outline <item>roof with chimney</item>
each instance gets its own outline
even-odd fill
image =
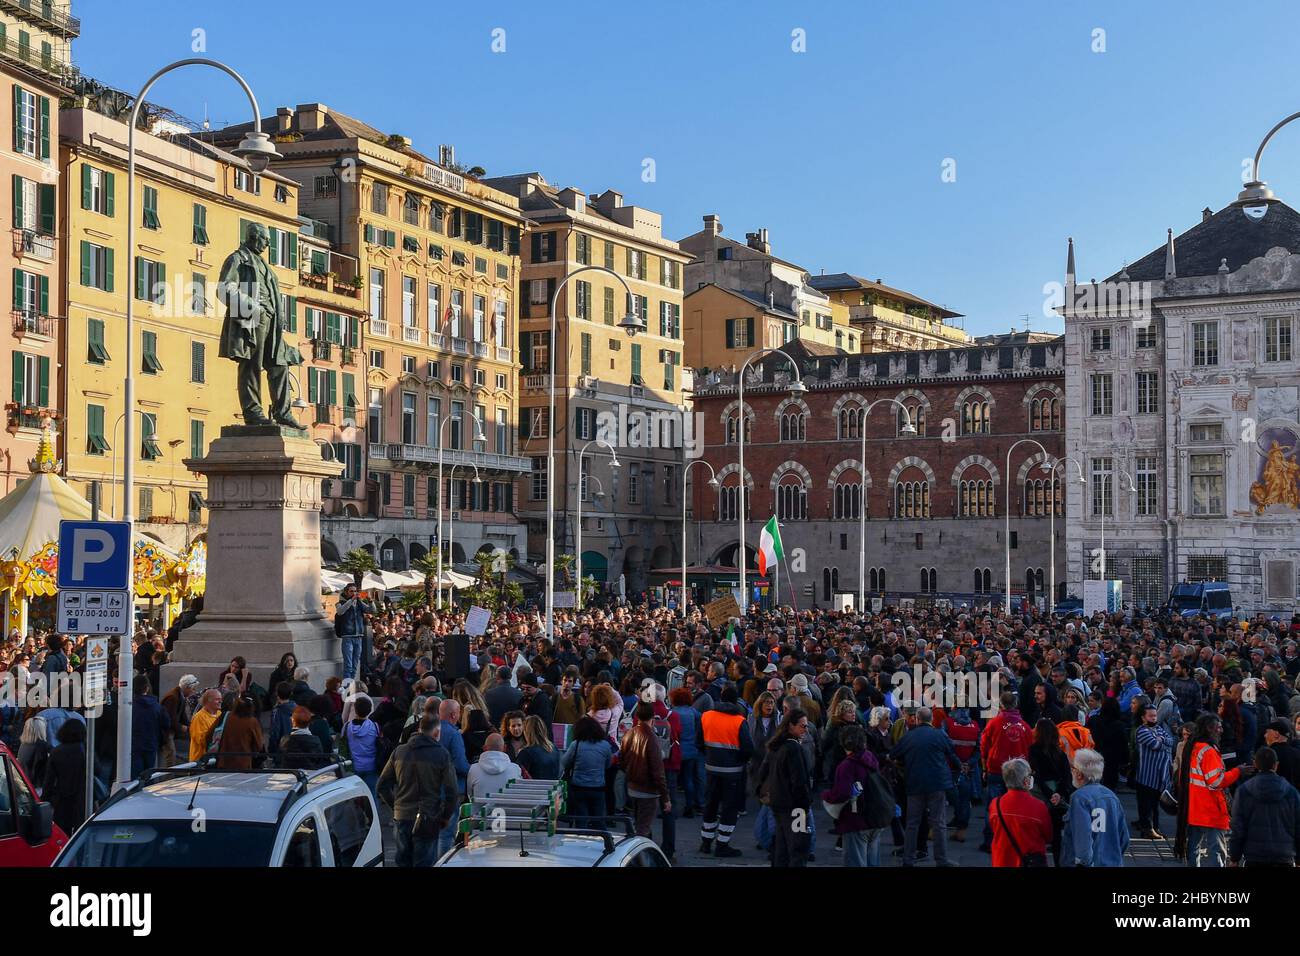
[[[379,143],[422,162],[435,163],[433,159],[412,148],[403,137],[383,132],[361,120],[318,103],[300,105],[289,114],[290,126],[288,132],[281,129],[279,115],[262,118],[259,129],[273,138],[289,135],[293,142],[322,142],[343,139],[356,139]],[[214,132],[212,138],[217,143],[237,142],[251,129],[251,122],[228,126]],[[319,125],[312,129],[304,129],[300,121],[304,112],[319,117]]]
[[[815,275],[810,278],[809,283],[812,287],[824,292],[850,291],[855,289],[867,292],[876,292],[896,298],[911,304],[928,307],[943,318],[961,317],[962,314],[947,309],[908,292],[885,285],[880,280],[872,281],[844,272],[839,273]]]
[[[760,296],[737,289],[719,285],[715,283],[707,283],[686,293],[685,299],[689,300],[693,296],[707,290],[716,290],[740,300],[764,313],[783,320],[796,322],[800,319],[796,314],[789,310],[776,305],[770,304]]]
[[[1283,247],[1291,253],[1300,253],[1300,213],[1284,203],[1279,202],[1270,206],[1266,215],[1258,220],[1247,217],[1239,206],[1230,205],[1213,214],[1206,210],[1201,221],[1183,233],[1173,237],[1174,266],[1177,278],[1216,275],[1225,259],[1228,271],[1234,272],[1254,259],[1264,256],[1272,247]],[[1106,280],[1158,281],[1166,279],[1167,241]]]

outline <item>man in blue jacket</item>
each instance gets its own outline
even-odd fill
[[[1122,867],[1130,838],[1125,812],[1117,796],[1100,782],[1104,772],[1104,760],[1099,752],[1082,747],[1074,752],[1072,774],[1076,790],[1070,797],[1062,835],[1061,866]]]
[[[441,721],[440,728],[439,742],[450,754],[456,778],[459,797],[463,802],[467,789],[467,779],[470,767],[462,734],[459,728],[461,713],[461,705],[451,698],[437,702],[437,710]],[[448,826],[444,827],[439,836],[438,849],[439,857],[450,850],[454,839],[458,822],[457,817],[454,813]],[[432,699],[425,706],[434,703]]]
[[[916,725],[907,730],[890,753],[890,758],[903,764],[907,797],[903,865],[909,867],[915,864],[918,835],[925,815],[933,825],[935,863],[942,867],[958,865],[947,858],[946,813],[947,793],[954,787],[954,775],[960,772],[961,766],[948,735],[933,726],[933,710],[928,707],[920,707],[916,713]]]
[[[366,653],[364,646],[366,631],[366,616],[374,613],[372,607],[358,596],[357,588],[350,584],[343,591],[335,610],[334,623],[335,635],[341,639],[343,660],[343,677],[356,679],[358,675],[358,669],[365,663]]]
[[[141,675],[136,677],[133,684],[132,719],[131,770],[133,777],[156,766],[160,744],[166,731],[170,730],[170,718],[152,691],[148,676]]]

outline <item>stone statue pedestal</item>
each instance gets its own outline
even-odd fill
[[[343,466],[323,459],[318,446],[304,430],[270,425],[224,427],[204,458],[184,460],[188,469],[206,476],[209,513],[207,575],[204,608],[196,624],[182,631],[172,653],[173,662],[162,667],[160,695],[171,690],[183,674],[195,673],[204,688],[212,686],[236,655],[244,657],[256,682],[274,694],[268,679],[284,653],[293,652],[300,666],[309,667],[311,687],[322,692],[325,678],[341,672],[341,649],[331,622],[321,616],[320,541],[321,480],[339,476]]]

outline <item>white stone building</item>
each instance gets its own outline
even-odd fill
[[[1279,202],[1261,219],[1250,219],[1236,206],[1202,214],[1202,221],[1102,283],[1074,284],[1074,245],[1070,249],[1063,314],[1066,325],[1066,444],[1068,579],[1070,593],[1081,596],[1083,577],[1100,577],[1103,523],[1107,569],[1124,582],[1124,599],[1142,606],[1164,602],[1174,582],[1225,579],[1231,586],[1234,604],[1245,612],[1289,615],[1297,610],[1300,581],[1300,469],[1296,462],[1300,431],[1300,365],[1293,340],[1300,311],[1300,213]]]

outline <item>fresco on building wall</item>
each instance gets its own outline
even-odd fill
[[[1266,508],[1276,505],[1284,506],[1293,510],[1300,510],[1300,464],[1297,460],[1297,436],[1287,428],[1271,428],[1261,433],[1257,441],[1262,455],[1256,481],[1250,488],[1250,500],[1256,507],[1256,514],[1263,514]]]

